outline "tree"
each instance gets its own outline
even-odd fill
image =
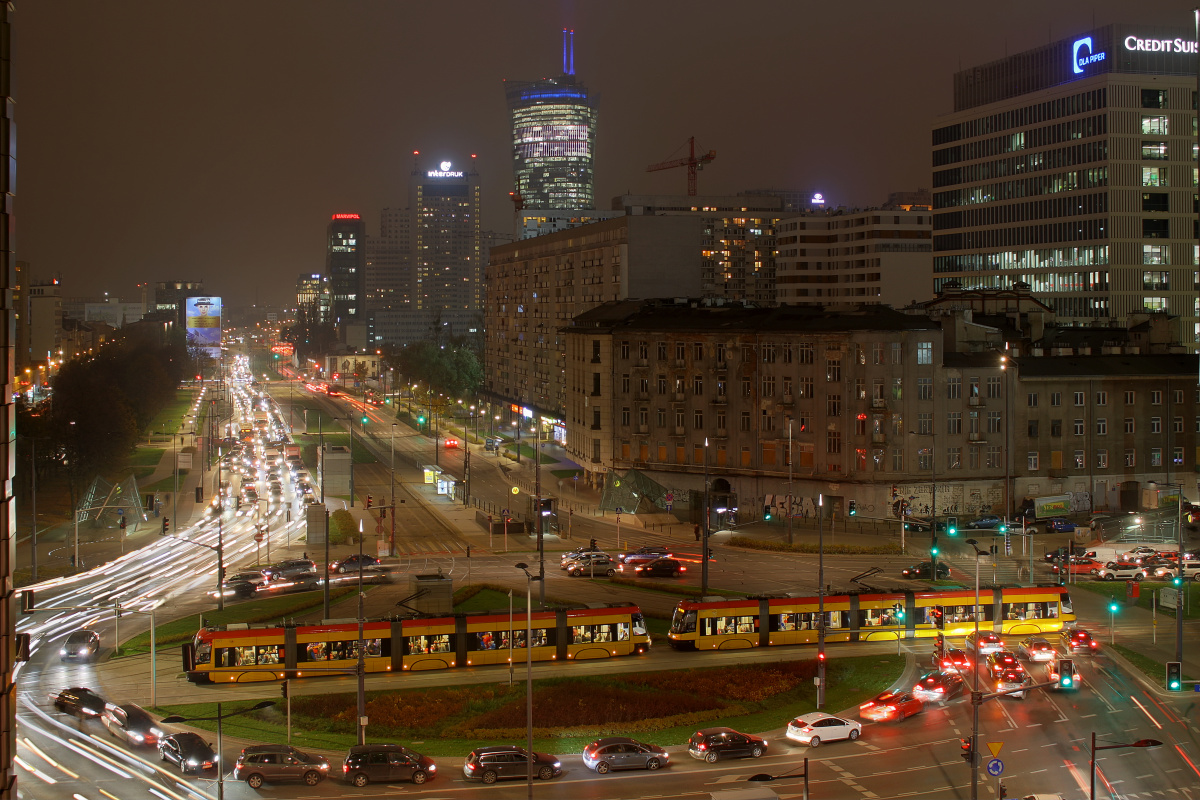
[[[331,545],[337,545],[356,542],[358,534],[357,523],[347,509],[338,509],[331,514],[329,524],[329,540]]]

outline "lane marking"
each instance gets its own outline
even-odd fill
[[[1155,725],[1160,731],[1164,728],[1136,698],[1131,695],[1130,698],[1138,707]]]

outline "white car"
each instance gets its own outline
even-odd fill
[[[1139,563],[1145,558],[1158,556],[1158,549],[1147,546],[1138,546],[1122,554],[1120,561]]]
[[[1035,636],[1027,638],[1018,644],[1017,655],[1031,662],[1045,662],[1054,661],[1056,654],[1056,650],[1045,638]]]
[[[814,748],[825,742],[846,739],[853,741],[859,738],[862,727],[859,722],[845,719],[820,712],[812,712],[795,718],[787,727],[786,736],[791,741]]]
[[[1112,581],[1113,580],[1127,580],[1140,581],[1147,578],[1147,570],[1142,565],[1120,562],[1108,562],[1104,567],[1096,571],[1095,575],[1096,579]]]

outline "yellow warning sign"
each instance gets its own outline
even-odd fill
[[[988,742],[987,746],[993,758],[997,758],[1003,746],[1004,742]]]

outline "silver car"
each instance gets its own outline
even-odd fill
[[[1017,652],[1018,656],[1032,662],[1046,662],[1054,660],[1056,653],[1055,649],[1045,638],[1033,636],[1022,640],[1018,645]]]
[[[569,576],[596,575],[613,577],[619,565],[617,561],[605,553],[590,553],[566,563],[564,567]]]
[[[669,764],[669,755],[664,748],[651,744],[642,743],[627,737],[607,737],[592,742],[583,750],[583,761],[586,766],[601,774],[620,769],[639,769],[656,770]]]

